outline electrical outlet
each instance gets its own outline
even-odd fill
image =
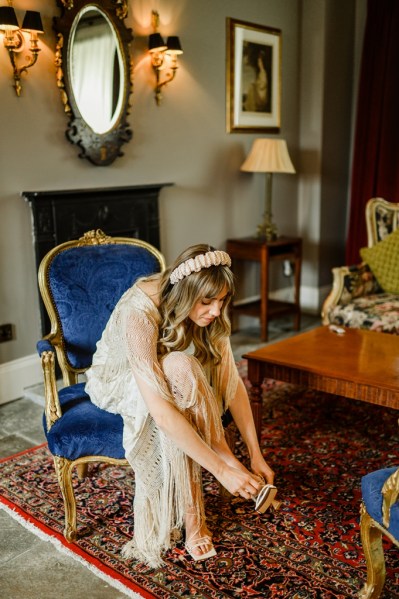
[[[3,342],[8,341],[13,339],[13,326],[10,324],[3,324],[5,325],[0,325],[0,343]]]
[[[293,274],[293,268],[291,262],[288,260],[284,260],[283,265],[283,272],[284,276],[289,277],[291,277]]]

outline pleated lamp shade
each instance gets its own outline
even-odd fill
[[[250,172],[267,172],[272,173],[276,172],[287,173],[294,173],[296,172],[290,158],[285,140],[281,139],[267,138],[258,138],[253,143],[250,153],[242,165],[240,170]]]

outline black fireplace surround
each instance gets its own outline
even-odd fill
[[[33,238],[37,270],[45,254],[58,244],[81,237],[88,230],[101,229],[108,235],[138,238],[148,242],[160,250],[159,209],[158,202],[160,190],[164,187],[172,185],[172,183],[93,189],[42,191],[25,191],[21,194],[30,205],[32,214]],[[40,300],[40,309],[43,335],[49,333],[49,321],[43,304]]]

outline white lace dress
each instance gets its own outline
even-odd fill
[[[159,360],[157,354],[157,344],[160,315],[153,301],[136,284],[122,296],[114,310],[98,344],[91,368],[87,372],[86,390],[95,404],[101,408],[122,415],[124,422],[123,442],[126,456],[135,473],[134,522],[134,539],[124,547],[124,555],[145,562],[154,567],[162,564],[161,553],[172,547],[184,522],[186,507],[193,504],[191,480],[201,481],[201,467],[189,458],[168,438],[157,427],[138,388],[134,375],[135,372],[166,401],[172,402],[196,429],[196,421],[206,422],[206,431],[202,430],[202,438],[210,445],[211,435],[222,436],[221,414],[225,411],[236,392],[238,381],[238,374],[228,338],[223,343],[221,364],[206,372],[195,358],[179,353],[169,354]],[[176,367],[166,375],[166,360],[177,354]],[[198,517],[204,517],[202,501],[198,502]]]

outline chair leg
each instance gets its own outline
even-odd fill
[[[67,459],[57,456],[53,456],[58,480],[61,491],[63,497],[65,514],[65,522],[64,535],[68,542],[73,542],[77,536],[76,515],[76,502],[72,482],[72,474],[73,462]]]
[[[373,520],[362,505],[361,510],[360,529],[361,539],[367,567],[367,580],[363,588],[359,594],[359,599],[378,599],[382,591],[385,581],[385,563],[382,542],[382,531],[373,524]]]
[[[77,465],[77,472],[79,480],[82,480],[87,477],[88,473],[88,463],[82,463]]]

